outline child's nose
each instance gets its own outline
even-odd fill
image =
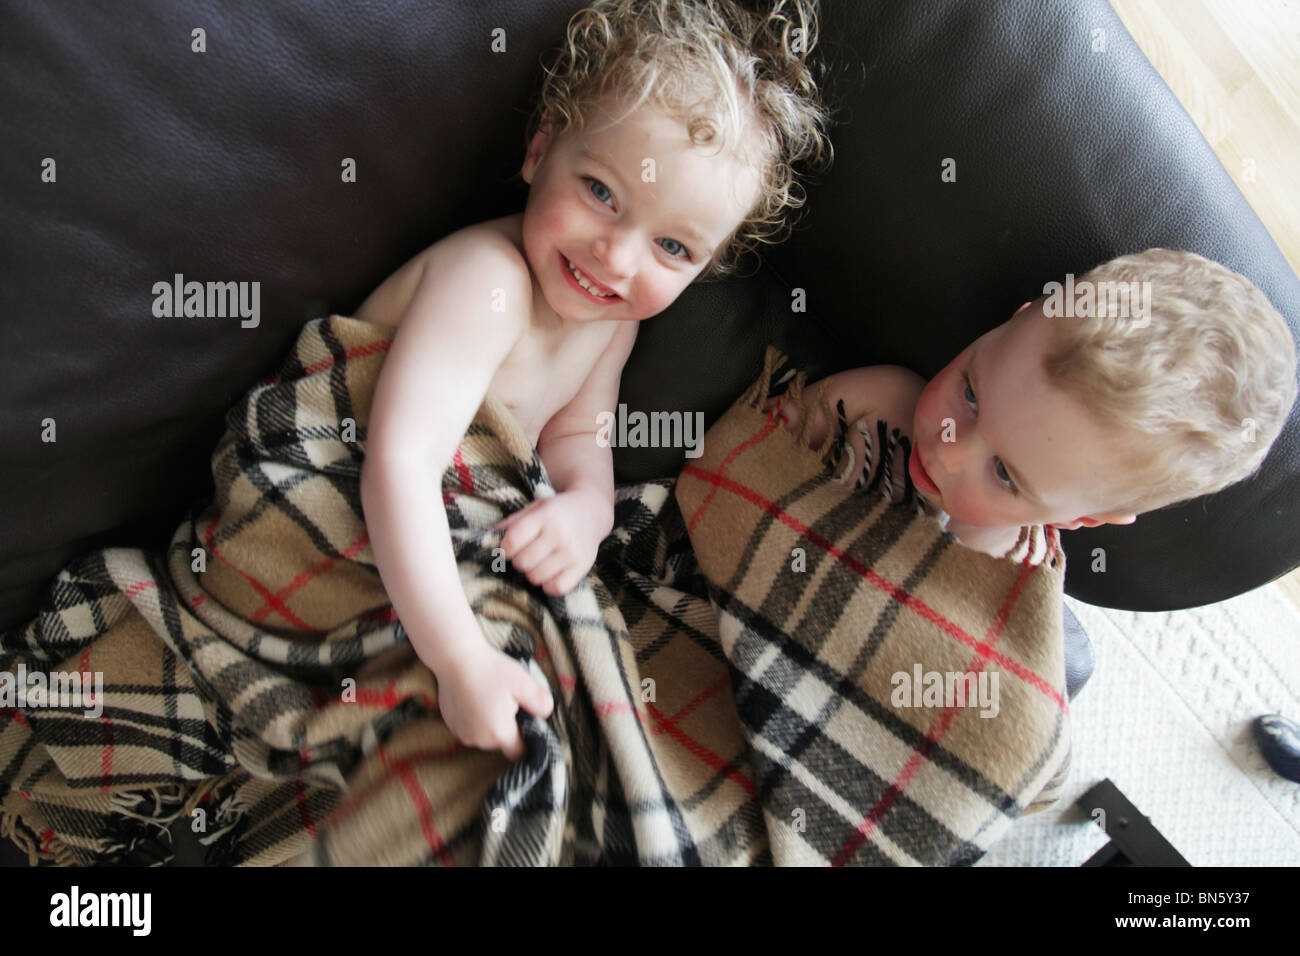
[[[970,443],[962,440],[959,422],[956,427],[941,429],[934,450],[933,457],[938,468],[942,470],[943,474],[935,477],[944,477],[949,478],[957,476],[962,470],[962,460],[966,455]]]
[[[606,272],[606,278],[613,280],[624,278],[631,273],[635,252],[632,237],[629,230],[615,228],[597,238],[593,245],[593,255]]]

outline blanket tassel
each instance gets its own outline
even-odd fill
[[[17,812],[0,811],[0,839],[8,839],[21,851],[28,855],[28,866],[37,866],[43,862],[62,867],[70,867],[78,865],[78,861],[67,846],[54,836],[43,846],[34,833],[28,829]]]

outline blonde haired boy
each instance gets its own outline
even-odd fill
[[[1070,284],[1084,308],[1060,308],[1061,283],[1049,283],[1042,298],[1024,304],[1010,319],[974,341],[930,381],[898,366],[874,366],[840,372],[804,390],[811,397],[825,384],[830,408],[843,400],[846,421],[888,422],[908,440],[907,476],[918,493],[962,544],[1000,558],[1007,555],[1027,524],[1066,529],[1133,522],[1140,513],[1220,490],[1255,473],[1285,424],[1297,394],[1295,346],[1286,322],[1261,291],[1239,274],[1192,252],[1154,249],[1108,261]],[[1125,285],[1148,304],[1123,314],[1117,296],[1096,294],[1102,284]],[[862,432],[849,430],[855,463],[869,458]],[[808,410],[786,404],[780,410],[791,429]],[[828,426],[820,412],[808,439],[817,447]]]

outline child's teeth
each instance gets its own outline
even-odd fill
[[[603,293],[594,288],[591,284],[572,262],[566,259],[571,271],[581,286],[592,294],[601,297],[611,297],[613,293]]]

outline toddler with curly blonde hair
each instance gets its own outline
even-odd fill
[[[803,202],[793,169],[829,161],[828,120],[807,58],[817,38],[816,8],[812,0],[776,0],[760,12],[728,0],[601,0],[572,16],[562,45],[547,67],[521,172],[530,189],[524,212],[471,226],[436,242],[386,280],[362,305],[358,318],[398,327],[375,392],[361,492],[371,544],[387,592],[416,652],[437,676],[440,712],[453,735],[468,745],[519,756],[518,707],[545,719],[553,706],[551,695],[514,660],[489,646],[462,590],[442,503],[432,494],[487,393],[505,403],[537,450],[557,493],[508,516],[502,546],[505,557],[548,595],[566,594],[586,575],[613,523],[613,468],[610,448],[597,440],[598,416],[616,405],[621,374],[640,322],[667,309],[692,282],[733,272],[738,257],[786,234],[790,212]]]

